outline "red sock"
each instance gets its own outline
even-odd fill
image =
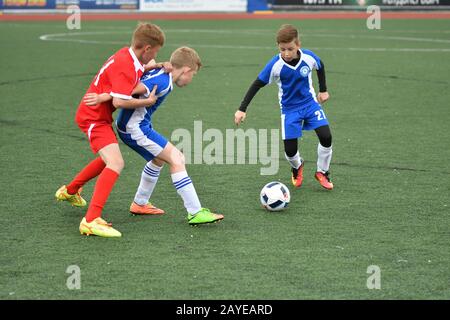
[[[91,201],[88,210],[86,214],[86,221],[89,222],[101,216],[102,210],[115,183],[120,174],[106,167],[101,173],[98,178],[96,183]]]
[[[75,194],[78,190],[81,187],[90,180],[98,176],[106,166],[100,156],[92,161],[80,171],[70,184],[67,185],[67,192],[70,194]]]

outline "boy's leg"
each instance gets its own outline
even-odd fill
[[[317,171],[315,177],[323,187],[329,190],[333,189],[333,183],[331,183],[329,175],[329,171],[332,155],[332,138],[330,129],[328,125],[319,127],[315,129],[315,131],[319,139],[319,142],[317,150],[318,154],[317,167]]]
[[[117,142],[104,147],[100,150],[98,152],[106,165],[100,174],[95,185],[93,195],[86,216],[86,220],[88,223],[101,216],[102,211],[112,189],[124,166],[124,162]]]
[[[331,142],[332,142],[328,120],[320,104],[314,101],[307,108],[303,129],[306,130],[310,130],[314,129],[319,139],[318,151],[317,170],[315,177],[323,187],[329,190],[333,189],[333,185],[329,178],[329,168],[331,160],[332,150]]]
[[[68,185],[64,185],[58,189],[55,195],[56,199],[62,201],[67,201],[74,206],[82,207],[87,205],[86,201],[81,196],[82,186],[90,180],[94,178],[100,174],[104,168],[105,164],[100,156],[92,161],[79,172],[75,177]]]
[[[101,157],[98,157],[92,161],[79,172],[75,177],[67,186],[67,192],[72,195],[76,193],[86,183],[90,180],[98,176],[106,166],[105,162],[103,161]]]
[[[185,159],[183,154],[170,143],[168,143],[161,153],[156,157],[168,163],[170,167],[172,181],[178,193],[183,200],[185,207],[189,214],[194,214],[201,209],[201,205],[198,196],[190,178],[187,173],[185,166]]]
[[[184,155],[169,142],[157,157],[159,159],[169,164],[172,180],[177,192],[183,200],[184,205],[188,213],[188,219],[190,224],[199,224],[215,222],[223,219],[223,215],[212,213],[208,209],[202,208],[197,194],[191,179],[186,172]]]
[[[105,166],[105,164],[100,156],[92,161],[77,174],[76,176],[67,186],[63,186],[58,189],[55,195],[57,199],[63,201],[67,201],[73,205],[79,207],[86,206],[87,202],[81,196],[82,186],[90,180],[96,177],[101,173]]]
[[[304,162],[299,153],[298,148],[298,139],[287,139],[282,142],[284,142],[285,152],[285,156],[292,168],[292,175],[291,179],[294,186],[298,188],[302,185],[303,177],[303,172]]]
[[[98,152],[106,165],[100,174],[95,185],[93,195],[86,215],[82,220],[79,227],[80,232],[87,235],[94,234],[98,236],[109,237],[121,237],[121,233],[112,227],[112,225],[101,218],[102,210],[113,187],[124,165],[123,159],[119,147],[117,143],[112,143],[100,149]]]
[[[80,195],[81,186],[94,177],[99,176],[95,185],[94,192],[86,215],[82,220],[79,227],[80,233],[88,235],[92,234],[105,237],[120,237],[121,233],[113,228],[112,226],[101,218],[101,213],[104,205],[124,165],[115,134],[110,124],[100,123],[78,123],[79,127],[87,136],[92,150],[95,154],[99,153],[100,157],[95,159],[84,168],[74,179],[68,186],[69,192],[75,192],[75,194],[69,194],[67,190],[66,186],[62,186],[55,194],[58,200],[71,200],[67,199],[61,199],[66,197],[73,198],[79,198],[79,203],[74,205],[82,206],[87,204]]]
[[[130,206],[130,212],[133,214],[143,215],[150,214],[164,214],[164,211],[152,205],[149,201],[158,180],[159,175],[163,165],[164,161],[154,158],[161,152],[168,142],[167,139],[149,126],[144,128],[135,128],[133,134],[120,131],[118,131],[118,135],[124,143],[142,156],[147,162],[147,163],[142,172],[140,182],[134,199]]]
[[[302,136],[302,113],[298,111],[292,111],[281,114],[282,138],[284,143],[285,151],[285,156],[292,168],[292,173],[291,180],[293,185],[297,188],[301,186],[303,181],[303,160],[300,156],[298,149],[298,138]]]
[[[133,202],[130,207],[130,212],[134,214],[164,214],[164,211],[152,205],[149,201],[158,180],[162,167],[164,163],[158,159],[153,159],[146,164],[142,172],[141,177],[140,183],[138,188]]]

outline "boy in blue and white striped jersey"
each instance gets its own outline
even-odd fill
[[[133,109],[121,109],[116,122],[118,134],[122,141],[146,159],[147,163],[142,171],[140,183],[133,202],[130,207],[130,212],[134,214],[163,214],[164,211],[152,205],[149,201],[158,180],[159,175],[164,163],[169,165],[173,184],[183,201],[188,214],[188,222],[192,225],[202,224],[215,222],[223,219],[223,215],[214,213],[207,209],[202,207],[193,184],[186,171],[184,155],[171,143],[153,128],[152,121],[152,115],[160,106],[173,89],[174,82],[179,88],[188,85],[202,66],[200,58],[195,50],[187,47],[182,47],[175,50],[172,54],[170,59],[173,69],[170,73],[163,68],[156,68],[144,74],[132,94],[139,94],[146,98],[152,94],[156,96],[156,102],[151,106]],[[103,94],[96,97],[98,102],[108,98],[109,94]]]

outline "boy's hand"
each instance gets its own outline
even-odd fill
[[[86,105],[91,106],[95,106],[99,104],[103,103],[107,101],[112,100],[112,96],[111,96],[107,93],[98,94],[96,93],[88,93],[84,96],[83,100]]]
[[[320,104],[324,103],[329,99],[329,95],[328,92],[319,92],[318,96],[317,94],[317,99]]]
[[[152,58],[144,67],[144,69],[147,71],[159,68],[163,68],[165,69],[165,73],[169,73],[172,72],[173,68],[172,64],[169,62],[155,63],[157,62],[153,59]]]
[[[171,63],[167,61],[168,62],[163,62],[162,65],[163,69],[164,67],[165,73],[169,73],[172,72],[173,68],[172,64]]]
[[[150,93],[148,98],[147,98],[149,106],[150,105],[152,105],[156,103],[157,99],[156,95],[157,85],[155,85]]]
[[[244,121],[246,117],[246,113],[239,110],[237,112],[236,110],[235,117],[234,121],[237,126],[239,126],[240,123],[244,122]]]
[[[145,65],[144,66],[145,71],[147,71],[157,68],[156,65],[156,61],[153,59],[151,60]]]
[[[99,102],[98,98],[98,94],[96,93],[88,93],[84,96],[83,101],[87,106],[94,106],[98,104]]]

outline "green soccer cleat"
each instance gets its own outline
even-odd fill
[[[224,216],[220,214],[212,213],[209,209],[203,208],[196,213],[194,214],[188,214],[188,221],[190,225],[194,225],[203,224],[213,223],[221,220],[225,217]]]
[[[68,201],[71,205],[79,207],[83,207],[87,204],[85,200],[82,198],[80,194],[82,190],[82,188],[79,189],[77,193],[73,195],[69,194],[68,195],[67,189],[65,185],[64,185],[58,189],[55,194],[55,196],[58,201]]]

